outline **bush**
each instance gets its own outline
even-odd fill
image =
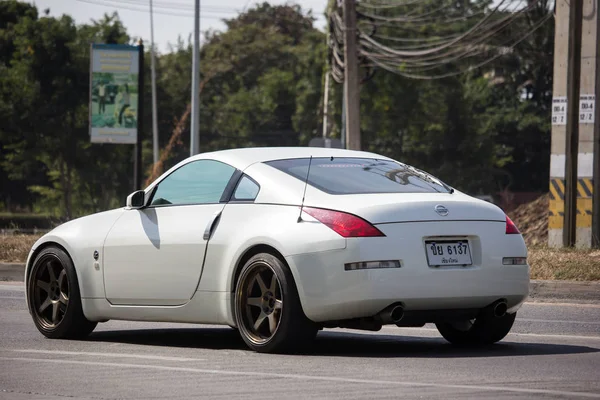
[[[0,229],[24,229],[22,230],[40,229],[45,230],[52,229],[60,223],[57,218],[42,214],[24,214],[0,213]]]

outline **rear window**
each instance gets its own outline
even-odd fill
[[[266,164],[297,178],[304,182],[307,176],[309,161],[311,164],[307,180],[310,185],[330,194],[356,194],[379,193],[448,193],[450,188],[437,179],[413,167],[392,161],[362,158],[313,158],[311,162],[309,158],[288,159],[265,162]]]

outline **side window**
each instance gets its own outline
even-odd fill
[[[171,205],[194,204],[203,204],[218,203],[230,179],[235,172],[235,168],[226,164],[212,160],[198,160],[184,165],[176,170],[160,182],[153,197],[151,205]]]
[[[245,201],[253,201],[257,197],[260,188],[258,184],[250,178],[248,176],[244,175],[240,180],[235,191],[233,195],[232,200]]]

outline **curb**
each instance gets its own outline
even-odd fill
[[[530,291],[528,301],[561,302],[584,303],[600,303],[600,282],[580,281],[560,281],[538,280],[531,280],[529,287]]]
[[[17,263],[0,263],[0,281],[17,281],[22,282],[24,279],[24,272],[25,264]]]
[[[531,280],[529,287],[529,297],[528,301],[539,302],[555,302],[578,303],[596,303],[600,304],[600,282],[559,281],[537,280]],[[24,264],[16,263],[0,263],[0,281],[12,281],[23,282],[24,278]]]

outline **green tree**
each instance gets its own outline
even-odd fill
[[[70,17],[64,16],[59,18],[45,17],[38,19],[28,15],[18,20],[12,27],[15,39],[13,43],[14,49],[2,75],[3,84],[0,89],[0,109],[4,122],[0,133],[4,148],[8,150],[2,160],[3,169],[8,172],[10,178],[28,183],[29,190],[42,196],[35,209],[48,211],[68,219],[87,212],[114,206],[114,194],[123,183],[122,174],[118,169],[130,156],[131,152],[121,148],[117,149],[102,145],[90,146],[88,133],[89,65],[89,47],[91,41],[123,40],[128,38],[123,35],[124,30],[116,15],[78,29]],[[33,179],[40,169],[46,173],[46,180],[40,182]],[[113,173],[115,181],[108,181]]]

